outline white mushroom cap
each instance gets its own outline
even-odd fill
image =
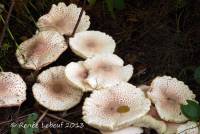
[[[101,134],[142,134],[143,133],[143,129],[138,127],[131,126],[131,127],[124,128],[116,131],[109,132],[105,131],[101,131]]]
[[[186,100],[192,100],[196,97],[195,96],[191,90],[190,91],[189,87],[182,82],[177,80],[176,78],[173,78],[169,76],[162,76],[164,77],[159,77],[155,78],[151,84],[151,89],[148,93],[149,96],[153,103],[154,103],[158,113],[160,117],[164,120],[179,123],[184,122],[188,119],[182,114],[180,107],[181,104],[185,104],[187,103]]]
[[[78,8],[75,4],[71,4],[67,6],[63,2],[59,2],[58,5],[53,4],[48,14],[46,14],[40,17],[37,23],[37,25],[41,31],[51,30],[56,31],[62,34],[69,35],[71,35],[76,24],[80,13],[81,12],[81,8]],[[77,28],[76,32],[86,31],[89,28],[90,24],[90,17],[86,15],[85,11],[84,10],[80,22]]]
[[[196,122],[188,121],[187,123],[180,125],[177,129],[177,133],[175,134],[199,134],[199,127],[197,123]]]
[[[17,74],[15,74],[11,72],[0,72],[0,107],[8,107],[21,105],[26,99],[26,85],[22,78]]]
[[[133,125],[139,127],[151,128],[157,131],[158,133],[159,134],[163,134],[167,129],[167,127],[164,121],[161,121],[156,119],[149,115],[146,115],[142,117],[137,120]]]
[[[98,129],[105,131],[112,131],[127,127],[134,123],[135,121],[146,114],[150,109],[150,107],[151,103],[149,99],[147,99],[142,91],[134,86],[125,82],[121,82],[121,83],[112,87],[100,90],[96,90],[92,93],[90,97],[85,100],[83,107],[83,120],[88,124]]]
[[[38,82],[33,85],[33,94],[38,103],[50,110],[55,111],[62,111],[67,110],[71,108],[79,103],[82,97],[82,91],[75,88],[68,84],[64,73],[65,69],[65,67],[63,66],[59,66],[55,67],[51,67],[51,68],[44,71],[39,75],[37,80]]]
[[[76,33],[75,36],[69,39],[69,43],[70,47],[74,53],[83,58],[86,58],[91,57],[97,54],[108,53],[113,53],[115,49],[116,45],[116,44],[112,37],[108,35],[105,33],[98,31],[82,31],[84,32]]]
[[[85,60],[84,65],[89,71],[89,74],[86,80],[92,88],[104,87],[108,86],[112,86],[120,82],[120,81],[124,81],[127,82],[131,77],[133,73],[133,67],[134,66],[130,65],[123,66],[124,63],[122,59],[116,55],[112,54],[99,54]]]
[[[49,31],[44,31],[38,33],[31,38],[21,43],[19,47],[16,52],[17,59],[20,64],[23,68],[30,69],[38,70],[45,66],[46,66],[51,63],[58,59],[59,56],[67,49],[67,45],[65,42],[65,41],[64,37],[57,32]]]
[[[89,84],[88,86],[88,83],[85,82],[85,78],[86,79],[88,75],[88,71],[82,64],[82,62],[71,62],[66,66],[65,71],[65,73],[66,77],[69,82],[70,83],[76,87],[80,89],[85,92],[88,91],[90,91],[95,90],[91,88]]]

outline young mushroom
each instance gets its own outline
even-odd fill
[[[29,69],[38,70],[45,66],[46,66],[51,63],[58,59],[59,56],[67,49],[67,45],[65,41],[64,37],[57,32],[51,31],[44,31],[36,34],[31,38],[21,43],[19,47],[16,52],[17,59],[20,64],[23,68]]]
[[[98,54],[93,57],[86,59],[83,64],[84,64],[85,68],[89,71],[88,76],[86,79],[86,82],[93,88],[99,88],[103,87],[112,86],[120,82],[120,81],[124,81],[127,82],[131,77],[133,73],[133,66],[129,64],[130,65],[123,66],[124,63],[122,59],[116,55],[114,54]]]
[[[155,78],[151,84],[151,88],[148,93],[148,95],[152,101],[154,103],[158,113],[161,118],[166,121],[174,122],[179,123],[184,122],[188,120],[182,113],[180,107],[181,104],[185,104],[187,103],[186,100],[193,100],[195,99],[195,95],[189,88],[189,87],[182,82],[177,80],[176,78],[173,78],[169,76],[162,76],[164,77],[159,77]]]
[[[0,107],[5,107],[18,106],[22,104],[26,99],[26,85],[22,78],[17,74],[15,74],[11,72],[0,72]]]
[[[77,33],[76,32],[75,36],[69,39],[69,45],[73,52],[79,56],[86,59],[86,58],[91,57],[97,54],[108,53],[113,53],[115,49],[116,45],[116,44],[112,37],[108,35],[105,33],[98,31],[85,31]]]
[[[67,6],[63,2],[59,2],[58,5],[53,4],[48,14],[46,14],[40,17],[37,23],[37,27],[38,26],[40,31],[44,31],[49,30],[56,31],[62,34],[69,35],[71,35],[76,24],[78,20],[79,15],[81,11],[81,8],[78,8],[75,4],[71,4]],[[89,28],[90,24],[90,17],[86,15],[85,11],[84,10],[79,24],[76,30],[76,32],[86,31]]]
[[[100,90],[96,90],[89,96],[91,97],[86,98],[82,109],[83,119],[86,123],[94,127],[103,131],[113,131],[128,127],[131,125],[138,119],[145,115],[150,109],[150,107],[151,103],[149,99],[147,99],[142,91],[134,86],[125,82],[121,82],[120,84],[104,89]]]
[[[101,134],[142,134],[143,133],[143,129],[138,127],[131,126],[126,128],[125,128],[115,131],[110,131],[112,132],[106,131],[101,131]]]
[[[70,83],[76,87],[80,89],[85,92],[87,91],[91,91],[95,89],[91,88],[89,84],[85,82],[85,78],[86,79],[88,75],[88,71],[83,65],[82,61],[79,62],[71,62],[68,64],[67,65],[65,69],[65,73],[66,77],[69,82]]]
[[[71,108],[79,103],[81,99],[83,94],[82,91],[75,88],[68,83],[67,82],[64,72],[65,71],[65,67],[63,66],[59,66],[55,67],[51,67],[51,68],[44,71],[39,75],[37,80],[38,82],[33,85],[33,93],[34,97],[38,102],[40,104],[50,110],[55,111],[62,111],[67,110]]]

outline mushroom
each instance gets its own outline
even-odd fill
[[[199,126],[196,122],[188,121],[187,123],[180,125],[177,129],[177,133],[175,134],[199,134]]]
[[[112,87],[107,88],[99,90],[95,90],[90,96],[91,97],[86,98],[82,109],[83,119],[86,123],[94,127],[103,131],[113,131],[128,127],[131,125],[138,119],[145,115],[150,109],[150,107],[151,103],[149,99],[145,97],[144,93],[141,90],[130,84],[125,82],[120,82],[120,83]]]
[[[106,131],[101,131],[101,134],[142,134],[143,133],[143,129],[138,127],[131,126],[126,128],[125,128],[115,131],[110,131],[112,132]]]
[[[0,72],[0,107],[5,107],[18,106],[22,104],[26,99],[26,85],[22,78],[17,74],[15,74],[11,72]]]
[[[59,56],[67,49],[67,45],[65,41],[64,37],[57,32],[49,31],[44,31],[36,34],[31,38],[21,43],[19,47],[16,52],[17,59],[20,64],[23,68],[36,70],[40,70],[42,67],[46,66],[51,63],[58,59]]]
[[[56,31],[62,34],[69,35],[71,35],[76,24],[80,13],[81,12],[81,8],[78,8],[75,4],[71,4],[67,6],[63,2],[59,2],[58,5],[53,4],[48,14],[46,14],[40,17],[37,23],[37,27],[38,26],[40,31],[44,31],[49,30]],[[86,15],[85,11],[84,10],[79,24],[76,30],[76,32],[86,31],[89,28],[90,24],[90,17]]]
[[[167,127],[164,121],[158,120],[149,115],[146,115],[140,118],[136,121],[135,122],[133,125],[137,127],[151,128],[157,131],[158,134],[163,134],[167,129]]]
[[[58,66],[56,67],[52,67],[44,71],[38,76],[37,81],[39,83],[35,83],[33,86],[33,93],[34,97],[38,102],[40,104],[50,110],[55,111],[62,111],[67,110],[71,108],[79,103],[81,99],[83,94],[82,91],[77,89],[73,87],[68,83],[67,82],[64,72],[65,71],[65,67],[63,66]]]
[[[165,133],[163,134],[176,134],[177,133],[177,129],[181,124],[178,123],[166,122],[167,126],[167,129]]]
[[[84,64],[85,68],[89,71],[88,77],[86,78],[86,82],[93,88],[99,88],[108,86],[112,86],[120,82],[120,81],[124,81],[127,82],[131,77],[133,73],[133,66],[129,64],[130,65],[123,66],[124,63],[122,59],[116,55],[114,54],[110,54],[106,53],[108,54],[99,54],[85,60],[83,64]]]
[[[88,74],[88,70],[83,66],[82,61],[79,62],[71,62],[68,64],[67,65],[65,69],[65,73],[66,77],[70,84],[71,84],[85,92],[87,91],[91,91],[95,89],[91,88],[89,84],[85,82],[86,77],[87,79]]]
[[[113,53],[115,49],[116,45],[116,44],[112,37],[108,35],[105,33],[98,31],[85,31],[77,33],[76,32],[75,36],[69,39],[69,45],[73,52],[79,56],[83,58],[86,58],[91,57],[97,54],[108,53]]]
[[[184,122],[188,120],[182,113],[180,107],[181,104],[185,104],[187,103],[186,100],[193,100],[195,99],[195,95],[189,88],[189,87],[182,82],[177,80],[176,78],[173,78],[169,76],[162,76],[164,77],[159,77],[155,78],[151,84],[151,88],[148,93],[148,95],[152,101],[154,103],[158,113],[161,118],[166,121],[174,122],[179,123]]]

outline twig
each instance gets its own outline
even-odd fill
[[[10,18],[13,8],[15,4],[15,0],[12,0],[11,6],[10,6],[8,14],[4,25],[0,39],[0,48],[1,48],[5,34],[6,29],[7,29]]]
[[[76,32],[77,29],[80,23],[84,10],[85,4],[86,4],[85,0],[84,1],[83,6],[80,13],[77,21],[75,26],[71,35],[72,38]]]
[[[46,115],[48,111],[48,108],[40,117],[37,121],[36,124],[39,124],[41,121]]]
[[[49,113],[45,114],[49,117],[62,121],[66,123],[73,123],[69,121],[55,115]],[[45,111],[39,110],[39,112],[43,112]]]

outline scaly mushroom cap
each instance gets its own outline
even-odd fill
[[[137,120],[133,125],[139,127],[151,128],[157,131],[159,133],[157,134],[162,134],[167,130],[167,126],[166,126],[165,122],[158,120],[149,115],[146,115],[142,117]]]
[[[15,74],[11,72],[0,72],[0,107],[8,107],[21,105],[26,99],[26,85],[22,78],[17,74]]]
[[[89,86],[91,85],[87,85],[89,84],[85,82],[85,78],[86,79],[88,75],[88,71],[82,64],[82,62],[71,62],[66,66],[65,71],[65,73],[66,77],[69,82],[70,83],[76,87],[80,89],[85,92],[88,91],[90,91],[95,90]]]
[[[78,8],[75,4],[71,4],[67,6],[63,2],[59,2],[58,5],[53,4],[48,14],[46,14],[40,17],[37,23],[38,28],[39,26],[40,31],[44,31],[49,30],[56,31],[62,34],[69,35],[71,35],[76,24],[80,13],[81,12],[81,8]],[[90,24],[90,17],[86,15],[85,11],[84,10],[80,22],[76,30],[76,32],[86,31],[89,28]]]
[[[91,87],[94,88],[104,87],[111,86],[115,85],[121,81],[123,81],[127,82],[131,77],[133,73],[133,67],[134,66],[130,65],[123,66],[124,63],[122,59],[116,55],[112,54],[99,54],[85,60],[84,65],[89,72],[89,74],[86,80]]]
[[[83,31],[85,32],[76,33],[75,36],[69,39],[69,43],[70,47],[74,53],[83,58],[86,58],[91,57],[97,54],[108,53],[113,53],[115,49],[116,45],[116,44],[112,37],[102,32],[98,31]]]
[[[199,134],[199,127],[197,123],[196,122],[188,121],[187,123],[180,125],[177,129],[177,130],[176,134]]]
[[[101,130],[101,134],[142,134],[143,133],[143,129],[138,127],[131,126],[131,127],[124,128],[119,130],[110,132],[102,131]]]
[[[31,38],[21,43],[19,47],[16,52],[16,54],[18,61],[23,68],[29,69],[38,70],[47,65],[53,62],[67,49],[67,45],[65,42],[65,41],[64,37],[57,32],[49,31],[44,31],[38,33]]]
[[[39,83],[35,83],[33,87],[33,94],[38,103],[50,110],[55,111],[62,111],[67,110],[71,108],[79,103],[82,97],[82,91],[75,88],[68,84],[64,73],[65,69],[65,67],[63,66],[59,66],[55,67],[51,67],[51,68],[44,71],[39,75],[37,80],[38,82]]]
[[[98,129],[105,131],[112,131],[120,129],[126,127],[130,126],[133,123],[138,119],[146,114],[150,109],[150,107],[151,103],[149,99],[147,99],[142,91],[134,86],[125,82],[121,82],[120,84],[104,89],[100,90],[96,90],[92,93],[90,97],[85,100],[83,107],[83,120],[88,124]]]
[[[187,103],[186,100],[193,100],[195,99],[195,95],[193,93],[189,88],[189,87],[182,82],[177,80],[176,78],[173,78],[169,76],[162,76],[164,77],[159,77],[155,78],[151,84],[151,88],[149,92],[148,91],[148,95],[154,104],[160,117],[164,120],[179,123],[184,122],[188,119],[182,114],[180,107],[181,104],[185,104]]]

